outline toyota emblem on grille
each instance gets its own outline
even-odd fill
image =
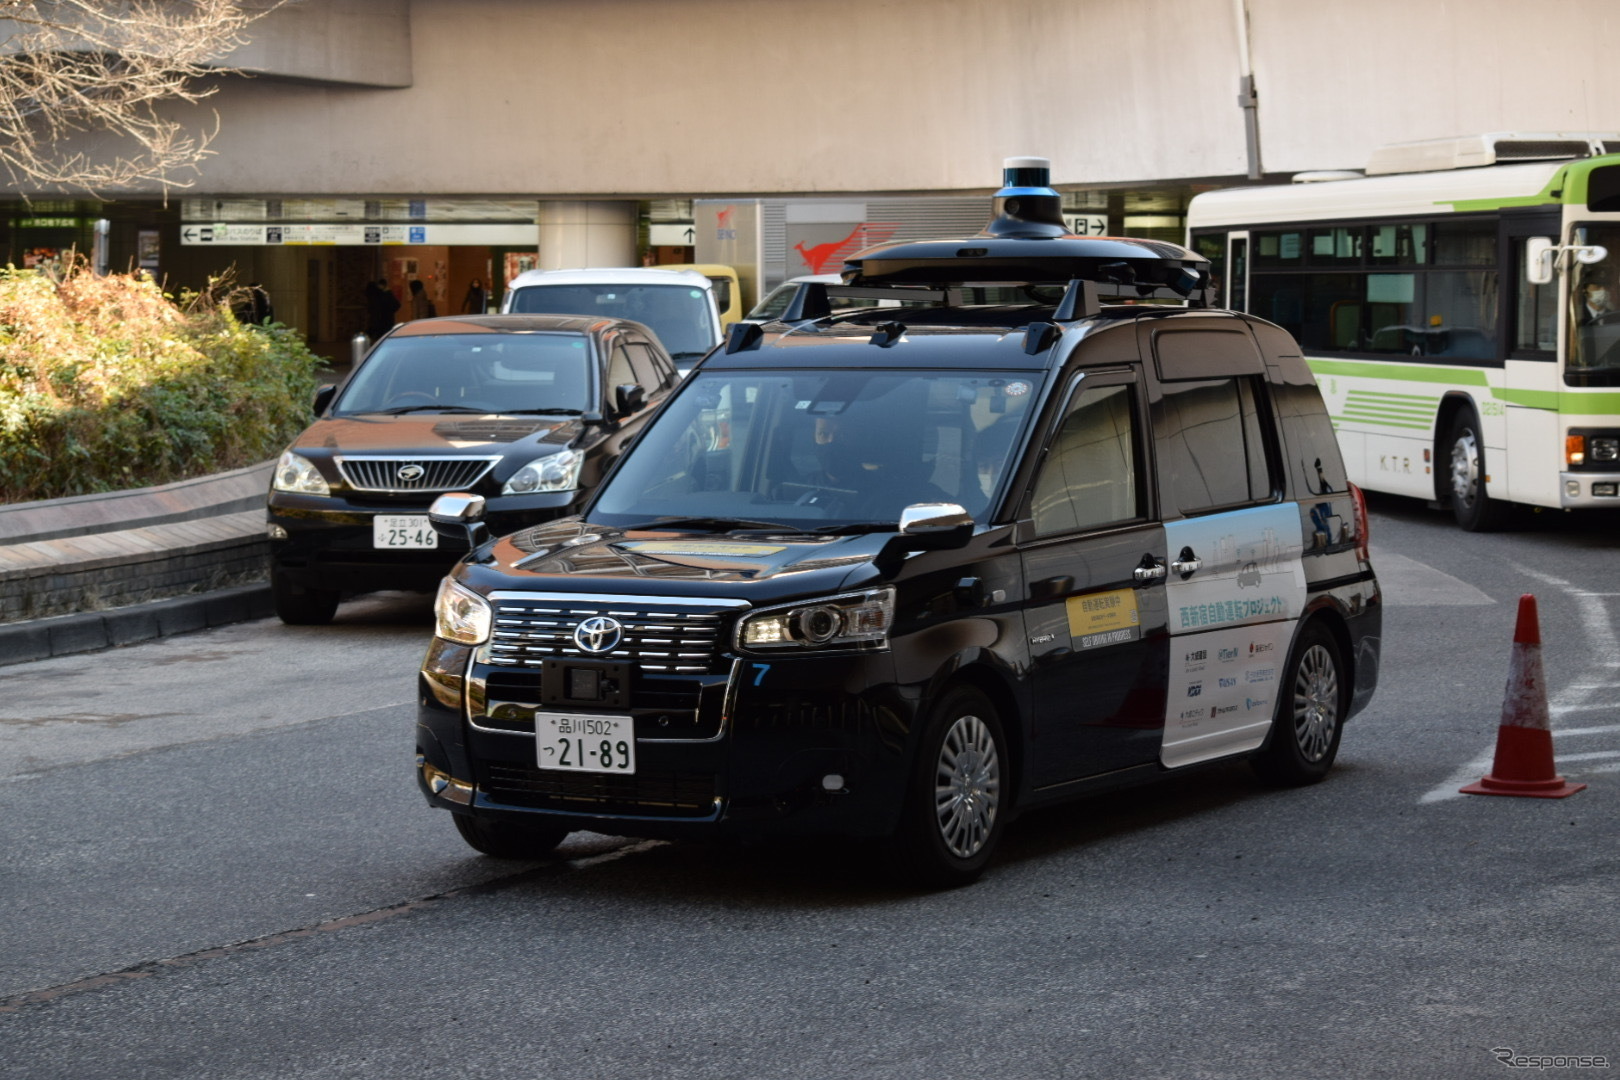
[[[413,463],[401,466],[396,473],[397,478],[403,482],[413,482],[422,478],[426,471],[422,465]]]
[[[574,641],[583,652],[598,654],[606,653],[618,646],[622,638],[623,626],[617,619],[604,616],[596,616],[580,621],[574,632]]]

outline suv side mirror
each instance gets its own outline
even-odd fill
[[[646,404],[646,390],[638,384],[620,384],[615,389],[615,399],[617,410],[620,416],[627,416],[640,411]]]
[[[953,503],[919,503],[910,505],[902,510],[898,525],[899,533],[908,540],[907,547],[942,548],[961,546],[971,537],[975,519],[960,505]]]
[[[481,495],[459,492],[452,492],[441,495],[431,504],[428,517],[431,525],[437,533],[448,538],[465,538],[470,549],[478,547],[487,536],[488,529],[482,519],[487,501]]]
[[[325,384],[318,387],[313,399],[312,409],[315,416],[319,417],[324,413],[334,397],[337,389],[336,384]]]

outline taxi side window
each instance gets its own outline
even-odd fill
[[[1173,507],[1184,515],[1269,500],[1275,489],[1260,416],[1260,395],[1254,377],[1236,377],[1216,380],[1164,383],[1162,400],[1155,408],[1155,430],[1166,513]]]
[[[1142,488],[1137,450],[1136,421],[1130,384],[1083,387],[1073,397],[1069,409],[1052,440],[1031,492],[1031,512],[1036,536],[1068,533],[1132,520],[1142,516]]]

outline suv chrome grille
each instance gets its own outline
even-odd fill
[[[363,457],[343,456],[336,459],[337,466],[347,484],[357,490],[379,492],[438,492],[471,488],[501,459],[497,457],[462,458],[440,457]]]
[[[490,664],[539,668],[546,659],[567,658],[633,663],[648,673],[711,673],[723,669],[722,633],[725,609],[696,601],[674,601],[664,598],[631,597],[572,597],[553,595],[530,598],[496,594],[493,632],[489,648]],[[596,617],[613,619],[623,628],[618,644],[607,652],[587,652],[575,641],[575,631],[584,620]]]

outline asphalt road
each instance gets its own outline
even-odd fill
[[[416,794],[410,770],[413,672],[429,634],[426,599],[386,595],[348,604],[333,627],[290,629],[269,621],[4,669],[0,680],[0,1077],[491,1077],[601,1078],[1512,1077],[1500,1056],[1603,1055],[1620,1070],[1620,857],[1620,676],[1618,520],[1541,515],[1510,534],[1466,535],[1412,502],[1373,500],[1374,556],[1388,594],[1382,682],[1373,706],[1348,726],[1336,772],[1320,786],[1277,793],[1231,764],[1022,818],[984,881],[964,889],[922,895],[893,886],[869,853],[803,843],[739,849],[574,836],[544,864],[478,858]],[[1520,593],[1538,595],[1560,771],[1590,788],[1564,801],[1458,796],[1490,763]]]

